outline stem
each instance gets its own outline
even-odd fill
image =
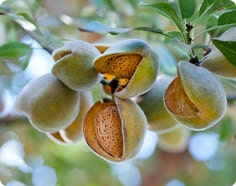
[[[8,17],[13,20],[12,21],[20,27],[24,32],[28,34],[28,36],[29,36],[40,44],[44,50],[45,50],[50,54],[52,54],[53,50],[51,47],[47,46],[36,32],[32,32],[27,30],[18,22],[16,21],[18,20],[13,19],[14,18],[15,18],[15,17],[18,18],[18,17],[21,18],[16,14],[13,13],[9,11],[7,13],[5,12],[0,12],[0,15],[8,16]]]
[[[186,43],[189,44],[191,44],[192,43],[191,32],[193,28],[193,25],[191,23],[187,23],[186,26],[186,31],[187,31],[186,35],[187,39]]]
[[[25,31],[27,30],[23,29],[31,38],[40,44],[42,48],[50,54],[52,54],[52,53],[54,49],[44,44],[44,43],[40,37],[36,34],[33,32]]]
[[[192,41],[191,32],[194,27],[193,26],[191,23],[187,23],[186,26],[186,33],[187,31],[186,36],[187,40],[186,43],[190,45],[192,44]],[[191,48],[190,54],[188,55],[190,55],[190,59],[189,62],[197,66],[201,65],[200,64],[198,57],[195,55],[194,49]]]
[[[2,118],[0,118],[0,123],[1,127],[3,125],[15,124],[15,123],[19,124],[17,123],[22,122],[24,123],[29,121],[28,120],[27,118],[23,116],[19,116],[10,114],[11,115],[8,115]]]

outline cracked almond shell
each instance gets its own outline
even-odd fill
[[[196,66],[190,63],[186,62],[179,62],[177,69],[178,75],[171,83],[165,91],[164,100],[165,105],[170,114],[181,124],[186,127],[193,130],[203,130],[208,128],[214,125],[223,118],[226,112],[227,107],[227,103],[226,94],[223,87],[220,82],[216,76],[206,69],[202,67]]]
[[[116,43],[109,48],[101,55],[96,58],[94,62],[94,68],[100,73],[105,75],[107,74],[113,76],[122,82],[127,82],[127,84],[119,86],[115,91],[114,95],[121,98],[130,98],[142,94],[146,92],[151,88],[154,83],[158,73],[159,65],[159,60],[158,56],[149,45],[145,42],[139,39],[128,39]]]
[[[86,141],[88,145],[92,150],[96,154],[104,159],[108,161],[115,162],[120,162],[129,159],[133,157],[137,154],[141,147],[145,135],[146,129],[146,119],[144,114],[140,107],[133,101],[128,99],[127,100],[123,99],[116,98],[115,101],[108,100],[100,101],[96,102],[93,106],[88,112],[84,119],[83,133]]]

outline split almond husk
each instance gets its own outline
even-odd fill
[[[178,76],[174,79],[165,92],[164,98],[164,102],[166,107],[169,112],[179,123],[188,128],[194,130],[203,130],[215,125],[218,121],[222,119],[226,112],[227,107],[227,103],[226,94],[223,87],[217,77],[208,70],[190,63],[181,61],[177,67]]]
[[[104,53],[110,46],[110,45],[100,43],[97,43],[93,45],[98,49],[100,53]]]
[[[120,162],[129,159],[133,157],[137,154],[140,149],[145,135],[146,129],[146,118],[143,112],[139,106],[133,101],[128,99],[122,99],[116,98],[115,101],[107,99],[100,101],[96,102],[93,106],[88,112],[84,119],[84,123],[83,130],[84,136],[87,143],[94,153],[98,155],[104,159],[113,162]]]
[[[96,47],[91,44],[80,40],[72,41],[66,44],[62,47],[55,50],[52,55],[56,63],[54,65],[52,69],[52,73],[56,76],[66,85],[70,88],[77,91],[84,90],[88,90],[95,85],[101,81],[101,75],[94,69],[93,65],[93,61],[96,57],[100,55],[99,51]]]
[[[46,133],[47,137],[54,142],[60,145],[69,145],[67,141],[65,140],[63,135],[62,135],[60,131],[56,131],[58,132],[48,133]]]
[[[119,86],[115,89],[114,95],[121,98],[130,98],[144,93],[150,89],[154,83],[158,73],[159,65],[159,60],[158,56],[149,45],[145,42],[139,39],[128,39],[116,43],[109,48],[101,55],[95,59],[94,64],[94,68],[100,73],[106,76],[107,74],[113,77],[119,81]],[[124,85],[123,82],[127,82]]]

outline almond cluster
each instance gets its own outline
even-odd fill
[[[33,127],[44,133],[51,139],[58,143],[66,145],[74,144],[84,137],[89,148],[98,156],[110,162],[120,162],[134,157],[139,151],[143,143],[144,137],[147,129],[156,131],[160,138],[161,146],[168,150],[177,151],[185,147],[184,143],[190,135],[190,130],[204,130],[216,124],[225,115],[227,104],[226,95],[220,82],[214,74],[203,67],[182,61],[177,64],[177,73],[175,77],[170,77],[163,75],[159,75],[159,58],[156,51],[145,41],[138,39],[126,39],[107,46],[94,45],[81,40],[68,42],[62,47],[55,50],[52,55],[55,62],[51,72],[29,82],[20,93],[16,101],[16,109],[26,115]],[[94,102],[92,92],[94,87],[99,87],[104,96]],[[176,133],[178,137],[172,140]]]

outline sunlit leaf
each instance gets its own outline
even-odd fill
[[[40,29],[37,24],[35,20],[27,14],[23,12],[17,14],[21,16],[22,16],[25,20],[33,24],[36,28],[39,33],[40,31]]]
[[[18,58],[23,56],[28,55],[30,54],[32,49],[27,45],[19,42],[12,42],[1,46],[0,49],[0,58],[7,59]]]
[[[172,20],[182,33],[183,31],[184,33],[184,26],[183,26],[181,18],[179,17],[178,16],[176,12],[172,6],[168,3],[160,3],[150,4],[146,4],[142,2],[142,3],[139,4],[142,6],[146,6],[154,8],[159,14],[163,16],[168,18],[168,19]]]
[[[82,28],[79,28],[80,31],[91,32],[103,34],[109,33],[113,35],[122,34],[122,33],[126,33],[132,30],[131,28],[112,28],[105,25],[101,23],[96,21],[93,21],[89,23],[89,24]]]
[[[112,28],[105,25],[101,23],[96,21],[93,21],[84,27],[80,27],[79,29],[80,31],[89,32],[104,34],[111,33],[109,34],[115,35],[120,34],[124,34],[134,30],[141,31],[151,32],[159,34],[161,34],[166,35],[163,32],[163,30],[155,28],[149,27],[141,27],[143,26],[132,28]]]
[[[212,40],[214,45],[219,49],[226,58],[232,65],[236,66],[236,41],[224,41],[216,39],[214,39]]]
[[[24,30],[30,31],[34,31],[38,28],[37,27],[34,23],[29,20],[29,16],[26,16],[26,14],[22,14],[27,17],[28,17],[27,19],[24,17],[23,16],[12,13],[7,13],[6,15],[13,21],[20,25]]]

